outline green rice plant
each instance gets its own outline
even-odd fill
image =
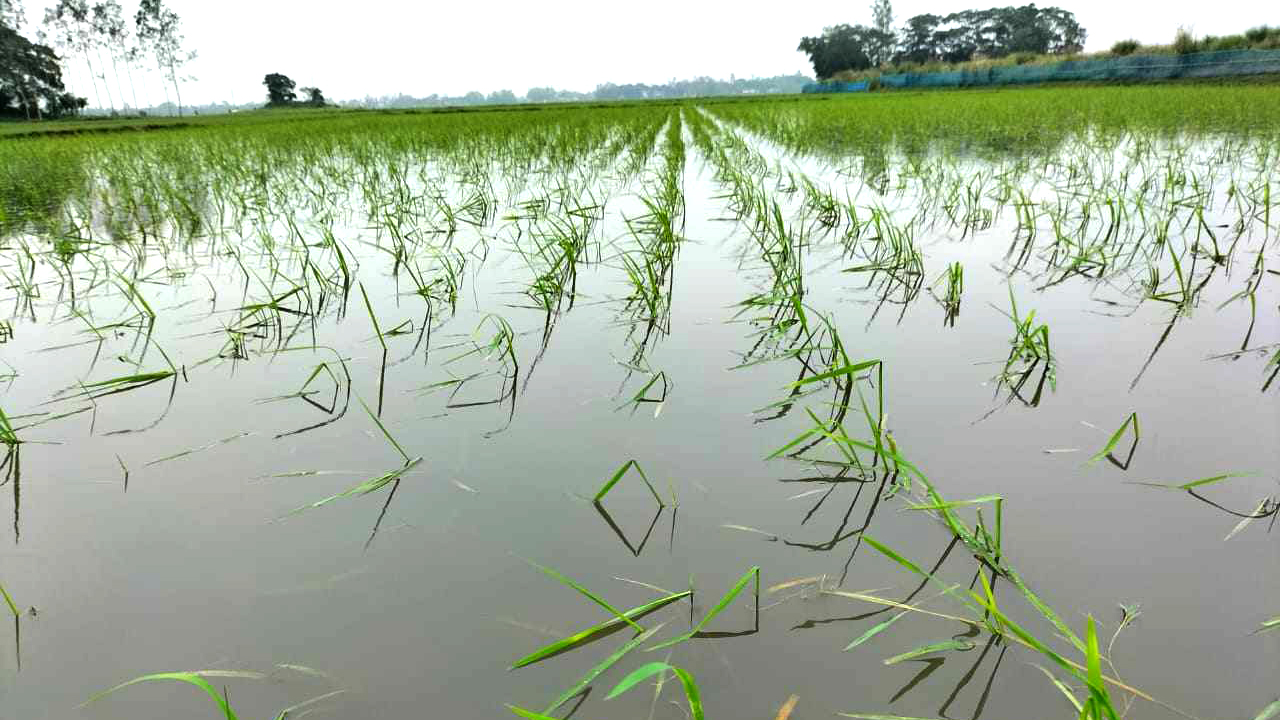
[[[1280,350],[1276,350],[1278,351],[1269,359],[1264,368],[1264,374],[1267,370],[1271,370],[1271,374],[1269,375],[1262,388],[1262,392],[1266,392],[1280,373]]]
[[[1201,487],[1219,483],[1232,478],[1248,476],[1255,473],[1241,472],[1236,472],[1212,476],[1191,481],[1179,484],[1159,483],[1153,481],[1133,483],[1146,486],[1166,489],[1191,491]]]
[[[136,684],[155,682],[179,682],[191,685],[203,691],[215,705],[226,720],[240,720],[230,704],[226,692],[220,693],[206,678],[220,678],[266,680],[269,676],[260,672],[236,670],[199,670],[201,671],[156,673],[138,677],[93,695],[79,706],[82,708],[118,691]],[[309,707],[346,692],[340,689],[322,694],[283,710],[275,716],[275,720],[287,720],[291,717],[295,717],[295,712]],[[313,674],[309,667],[280,665],[280,667]],[[307,713],[298,713],[297,717]]]
[[[628,470],[634,468],[651,493],[660,508],[666,506],[638,462],[632,459],[622,465],[601,487],[592,499],[593,503],[600,503],[620,480],[625,476]]]
[[[652,662],[638,668],[620,681],[606,697],[606,700],[614,698],[629,690],[650,677],[670,671],[680,680],[689,706],[692,720],[703,720],[705,716],[698,687],[694,678],[688,671],[662,662]]]
[[[613,666],[629,653],[649,639],[663,628],[664,624],[659,624],[623,644],[620,648],[590,670],[576,683],[558,696],[547,708],[542,711],[542,715],[549,715],[571,699],[582,694],[590,685],[597,678]]]
[[[903,609],[907,612],[918,613],[961,622],[976,628],[983,628],[1007,641],[1021,645],[1041,654],[1085,686],[1089,696],[1082,708],[1081,718],[1118,720],[1119,716],[1107,687],[1114,687],[1142,698],[1160,704],[1148,695],[1113,678],[1103,675],[1101,671],[1102,660],[1093,619],[1089,616],[1084,639],[1080,640],[1073,633],[1066,636],[1081,650],[1083,663],[1071,660],[1055,651],[1000,611],[985,575],[979,573],[978,578],[982,583],[982,592],[960,593],[956,587],[944,584],[902,556],[870,537],[864,537],[868,544],[894,562],[915,574],[940,586],[944,592],[975,613],[969,618],[939,613],[861,593],[849,593],[833,589],[825,593]],[[886,663],[943,651],[962,650],[973,645],[967,641],[953,641],[931,644],[889,659]],[[1061,622],[1044,606],[1036,606],[1057,627]],[[861,718],[888,718],[893,716],[839,713],[843,716]]]
[[[1020,316],[1011,285],[1009,291],[1011,310],[1006,315],[1013,321],[1014,333],[1010,341],[1010,352],[997,379],[997,387],[1009,389],[1011,399],[1016,397],[1031,407],[1038,406],[1047,380],[1050,387],[1056,387],[1056,359],[1051,350],[1049,326],[1045,323],[1036,324],[1034,310],[1024,317]],[[1038,367],[1040,371],[1040,378],[1031,399],[1022,398],[1021,390]]]
[[[10,421],[6,414],[0,408],[0,442],[12,449],[22,443]]]
[[[623,612],[615,608],[599,596],[578,583],[551,568],[526,560],[530,564],[540,571],[567,586],[573,589],[610,612],[618,619],[629,625],[639,633],[646,631]]]
[[[964,270],[962,264],[958,261],[951,264],[945,272],[939,276],[929,288],[930,293],[943,307],[945,312],[944,325],[953,326],[959,314],[964,288]],[[938,292],[938,287],[945,281],[945,287],[942,292]]]
[[[0,586],[0,598],[2,598],[12,614],[16,618],[20,617],[20,613],[14,601],[1,583]]]
[[[358,283],[364,303],[382,350],[379,379],[377,414],[380,418],[382,413],[388,349],[381,327],[373,310],[363,283]]]
[[[1280,715],[1280,699],[1278,699],[1268,705],[1256,716],[1254,720],[1270,720]]]
[[[691,631],[685,634],[658,644],[646,649],[647,653],[677,645],[695,637],[702,633],[709,622],[730,605],[747,586],[750,581],[754,579],[755,614],[755,632],[759,627],[759,602],[760,568],[756,566],[749,569],[739,580],[696,625]]]
[[[650,376],[649,380],[631,397],[629,404],[636,406],[645,403],[655,404],[659,406],[654,415],[660,410],[667,398],[671,385],[667,378],[665,371],[659,371]],[[648,394],[651,389],[661,381],[661,394],[655,397]]]
[[[463,408],[511,403],[506,428],[514,418],[520,368],[515,349],[515,333],[510,324],[502,317],[494,314],[487,314],[479,323],[471,341],[472,348],[445,361],[446,366],[473,355],[482,355],[486,361],[497,361],[502,380],[498,393],[492,400],[456,402],[452,399],[465,383],[478,376],[478,374],[437,384],[438,387],[453,386],[453,392],[446,408]],[[494,334],[485,340],[475,337],[487,327],[491,327]]]
[[[1140,428],[1137,413],[1133,412],[1113,435],[1109,439],[1106,445],[1087,462],[1093,464],[1105,457],[1118,467],[1127,470],[1141,438]],[[1121,462],[1114,457],[1113,453],[1126,431],[1132,429],[1133,441],[1125,461]]]
[[[238,720],[238,717],[225,697],[217,691],[205,678],[210,677],[228,677],[219,673],[227,671],[200,671],[196,672],[175,672],[159,673],[141,676],[91,696],[85,704],[92,703],[108,695],[135,684],[162,681],[175,681],[189,684],[202,690],[217,706],[226,720]],[[229,677],[244,677],[239,672]]]
[[[296,508],[287,514],[286,518],[308,510],[318,508],[340,499],[366,495],[377,491],[393,483],[397,484],[409,472],[422,462],[422,457],[411,458],[385,427],[376,414],[360,399],[361,405],[388,442],[400,455],[403,460],[403,466],[366,480],[346,490],[301,507]]]
[[[509,669],[518,669],[581,646],[629,624],[651,613],[672,603],[692,596],[692,590],[671,594],[624,612],[625,620],[621,617],[616,617],[568,636],[541,648],[515,661]]]

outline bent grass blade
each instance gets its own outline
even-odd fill
[[[1110,438],[1102,450],[1090,458],[1087,464],[1093,464],[1112,453],[1128,429],[1132,428],[1133,436],[1133,442],[1130,457],[1141,439],[1140,427],[1137,413],[1133,412],[1120,427]]]
[[[152,674],[139,677],[98,693],[90,697],[81,707],[83,707],[119,690],[140,683],[158,681],[177,681],[192,685],[204,691],[218,706],[227,720],[238,720],[237,716],[224,697],[206,680],[204,676],[215,676],[211,671],[200,671],[198,672],[173,672]]]
[[[758,624],[759,602],[760,570],[759,566],[754,566],[747,571],[734,586],[702,619],[690,632],[647,649],[646,652],[651,652],[673,646],[684,642],[694,637],[704,629],[709,623],[713,619],[735,600],[754,577],[755,584],[756,618]]]
[[[652,662],[638,668],[618,683],[605,699],[613,699],[651,676],[669,671],[675,674],[682,684],[690,710],[692,720],[704,720],[704,713],[699,691],[694,678],[688,671],[668,664],[664,662]]]
[[[544,647],[514,662],[510,668],[512,670],[529,665],[577,647],[590,641],[601,634],[629,624],[620,618],[614,618],[562,639]],[[692,591],[683,591],[659,599],[627,611],[624,614],[628,620],[635,620],[672,603],[691,596]]]
[[[599,504],[624,476],[630,468],[634,467],[661,508],[666,506],[665,504],[641,467],[636,460],[630,459],[619,468],[610,479],[605,482],[594,497],[592,501]]]
[[[618,610],[606,601],[585,587],[555,570],[532,561],[525,561],[550,577],[578,592],[610,612],[617,618],[625,622],[639,632],[644,633],[645,629],[632,620],[622,611]]]
[[[637,647],[647,641],[664,627],[666,623],[662,623],[634,638],[626,643],[602,662],[590,670],[580,681],[560,695],[542,712],[547,715],[553,712],[574,697],[580,694],[597,678]]]

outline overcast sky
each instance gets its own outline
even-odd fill
[[[200,103],[225,100],[243,103],[263,97],[262,76],[280,71],[303,85],[318,85],[333,100],[402,93],[418,96],[510,89],[521,95],[532,85],[586,91],[605,81],[657,83],[703,75],[724,78],[813,72],[804,55],[794,50],[801,36],[818,34],[826,25],[870,23],[870,1],[761,3],[739,0],[651,0],[647,2],[462,0],[454,1],[364,0],[166,0],[182,18],[188,46],[200,53],[188,70],[199,79],[183,89],[184,101]],[[1089,34],[1087,50],[1100,50],[1131,36],[1145,42],[1169,43],[1180,24],[1192,27],[1197,35],[1237,33],[1260,23],[1280,24],[1280,4],[1269,0],[1064,0],[1060,6],[1075,13]],[[895,0],[895,23],[922,12],[944,14],[964,9],[1015,3],[986,0]],[[56,0],[25,0],[29,20],[37,22]],[[131,18],[138,0],[120,0]],[[154,101],[163,100],[154,81],[150,89]],[[75,90],[91,98],[87,85]]]

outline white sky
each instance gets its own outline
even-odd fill
[[[794,51],[799,39],[834,23],[870,23],[870,2],[815,0],[793,4],[736,0],[650,0],[644,3],[577,0],[512,1],[508,0],[417,1],[399,0],[167,0],[182,18],[188,46],[201,55],[188,69],[200,79],[183,88],[184,101],[201,103],[228,99],[240,103],[263,97],[262,77],[269,72],[285,73],[301,85],[319,85],[330,99],[353,99],[401,92],[416,96],[510,89],[521,95],[532,85],[586,91],[603,82],[662,82],[705,75],[721,78],[762,76],[812,71],[803,54]],[[1232,34],[1262,23],[1280,24],[1280,3],[1251,0],[1061,0],[1058,5],[1075,13],[1089,33],[1087,50],[1101,50],[1124,37],[1167,44],[1181,24],[1198,34]],[[895,24],[913,15],[1012,4],[1016,0],[898,0],[894,2]],[[54,0],[25,0],[28,18],[37,22]],[[137,0],[121,0],[131,20]],[[153,79],[150,90],[153,101],[163,100]],[[86,82],[75,91],[90,96]]]

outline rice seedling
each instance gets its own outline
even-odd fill
[[[1137,413],[1133,412],[1110,438],[1104,447],[1089,460],[1089,464],[1093,464],[1105,457],[1115,465],[1123,470],[1127,470],[1131,462],[1141,439],[1141,433]],[[1125,460],[1121,461],[1114,457],[1113,452],[1120,442],[1127,430],[1131,430],[1134,439]]]
[[[397,488],[400,480],[422,462],[422,457],[411,458],[386,428],[376,414],[360,399],[361,405],[387,441],[401,456],[403,463],[401,467],[363,481],[341,492],[297,508],[286,515],[288,517],[312,509],[318,508],[337,500],[370,494],[394,483]]]
[[[581,694],[602,674],[616,664],[629,653],[641,645],[662,629],[663,624],[659,624],[628,641],[603,661],[589,671],[576,683],[558,696],[541,714],[548,716],[573,698]]]
[[[592,500],[595,503],[599,504],[622,478],[628,473],[633,467],[653,496],[659,507],[664,507],[665,504],[641,467],[635,460],[631,459],[622,465],[600,488]]]
[[[179,682],[193,686],[204,692],[215,705],[226,720],[240,720],[230,704],[229,698],[225,685],[222,694],[210,683],[208,679],[237,679],[268,680],[269,676],[261,672],[238,670],[198,670],[200,671],[155,673],[138,677],[94,694],[79,707],[83,708],[125,688],[138,684],[158,682]],[[325,693],[284,709],[275,716],[275,720],[284,720],[306,714],[297,712],[347,692],[340,689]],[[281,668],[307,670],[297,666],[281,665]]]
[[[618,696],[634,687],[638,684],[654,675],[670,671],[680,680],[690,709],[690,715],[693,720],[703,720],[704,714],[699,689],[693,676],[686,670],[660,662],[653,662],[640,667],[635,670],[616,685],[606,698],[608,700]]]
[[[676,601],[692,597],[692,590],[678,593],[674,593],[626,611],[619,616],[568,636],[541,648],[513,662],[510,669],[518,669],[574,649],[608,634]]]
[[[754,629],[741,634],[751,634],[758,631],[759,627],[760,568],[756,566],[749,569],[739,580],[703,617],[690,632],[647,648],[646,653],[674,646],[693,638],[702,636],[707,625],[713,619],[727,608],[745,589],[750,581],[754,581],[754,614],[755,620]]]
[[[0,596],[4,601],[14,618],[18,618],[21,614],[12,598],[2,584],[0,584]]]
[[[964,270],[961,263],[956,262],[949,265],[947,271],[938,277],[928,290],[943,307],[945,312],[944,324],[953,327],[959,314],[964,288]],[[936,288],[945,281],[945,289],[939,293]]]
[[[1011,285],[1009,291],[1011,310],[1007,315],[1013,323],[1014,334],[1010,341],[1010,352],[997,379],[997,387],[1010,390],[1010,399],[1017,398],[1028,406],[1035,407],[1039,405],[1046,382],[1051,388],[1056,387],[1056,360],[1051,350],[1049,326],[1045,323],[1036,324],[1034,309],[1025,316],[1020,316]],[[1039,379],[1030,398],[1023,398],[1022,388],[1034,374],[1038,367],[1040,371]]]
[[[0,408],[0,443],[2,443],[11,449],[15,448],[22,443],[11,423],[7,415]]]

